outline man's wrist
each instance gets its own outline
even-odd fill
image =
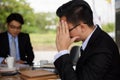
[[[58,59],[59,57],[63,55],[71,53],[68,51],[70,50],[61,50],[63,51],[59,51],[54,57],[54,60]]]
[[[70,52],[67,50],[62,50],[58,52],[60,53],[58,54],[61,54],[63,55]]]
[[[0,57],[0,63],[3,63],[1,64],[5,63],[5,61],[3,57]]]

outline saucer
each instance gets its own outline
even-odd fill
[[[5,67],[0,67],[0,72],[12,72],[17,70],[16,67],[11,68]]]

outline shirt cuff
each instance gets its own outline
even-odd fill
[[[58,59],[59,57],[63,55],[71,53],[67,50],[63,50],[61,51],[54,56],[54,61]]]
[[[0,65],[4,59],[5,58],[0,57]]]

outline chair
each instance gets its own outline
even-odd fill
[[[79,57],[80,57],[80,47],[78,46],[73,46],[70,51],[70,56],[73,66],[75,66],[77,62]]]

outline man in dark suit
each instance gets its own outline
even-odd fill
[[[97,25],[94,25],[93,22],[93,14],[91,9],[89,5],[84,1],[78,0],[74,0],[66,3],[59,7],[56,13],[58,14],[56,15],[60,18],[60,22],[59,25],[57,29],[56,44],[58,52],[59,53],[55,55],[55,60],[54,64],[62,80],[120,80],[120,57],[117,45],[116,44],[114,41],[107,33],[100,29],[101,28]],[[68,49],[70,45],[74,42],[79,42],[77,41],[82,41],[81,52],[81,57],[78,59],[75,70],[74,68],[73,70],[72,62],[69,53]]]
[[[24,20],[21,14],[17,13],[12,13],[7,17],[6,21],[7,25],[7,31],[0,33],[0,59],[1,63],[5,63],[5,58],[9,56],[12,56],[12,49],[11,51],[12,46],[11,41],[12,43],[12,38],[14,38],[15,42],[15,53],[16,53],[14,57],[15,57],[16,63],[22,63],[20,64],[26,63],[30,65],[32,65],[34,57],[34,52],[33,54],[32,46],[31,44],[29,35],[27,33],[23,33],[21,32],[22,24],[24,24]]]

